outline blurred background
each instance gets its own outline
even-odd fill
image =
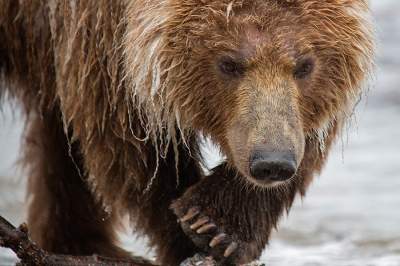
[[[316,179],[304,199],[298,198],[289,216],[284,218],[280,225],[278,232],[274,232],[270,245],[264,253],[262,260],[269,266],[400,266],[400,88],[400,11],[400,0],[372,0],[371,5],[377,28],[378,43],[377,70],[368,94],[358,106],[355,118],[339,140],[322,175]],[[11,112],[10,106],[3,106],[3,112],[0,112],[0,214],[17,225],[24,221],[24,185],[26,181],[23,172],[19,170],[17,162],[23,128],[23,123],[17,112]],[[152,252],[146,248],[146,241],[124,234],[120,234],[124,246],[140,255],[152,256]],[[0,248],[0,266],[12,265],[16,259],[10,251]]]

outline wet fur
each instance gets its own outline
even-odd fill
[[[365,0],[234,1],[167,0],[159,1],[108,1],[104,0],[70,1],[16,1],[0,0],[0,96],[18,99],[27,115],[28,125],[25,162],[29,171],[29,187],[30,199],[29,224],[34,240],[48,250],[71,254],[99,254],[122,257],[129,255],[116,245],[114,218],[128,212],[136,231],[148,235],[162,265],[175,265],[198,250],[176,221],[176,217],[192,204],[207,206],[211,215],[225,225],[225,230],[247,244],[237,256],[244,262],[259,256],[279,218],[291,205],[297,192],[304,194],[313,176],[321,170],[332,143],[349,113],[371,68],[373,46]],[[218,81],[211,64],[221,51],[238,49],[238,38],[244,34],[240,22],[249,22],[274,28],[281,24],[312,25],[314,29],[301,29],[301,43],[313,50],[321,66],[311,85],[298,96],[302,101],[297,107],[305,135],[304,156],[296,177],[287,184],[274,189],[260,189],[235,170],[234,157],[226,129],[238,112],[248,112],[249,102],[236,84],[230,84],[230,90],[224,89],[225,83]],[[198,147],[198,134],[207,135],[220,146],[228,161],[204,178],[200,166],[202,160]],[[286,60],[284,46],[294,44],[278,34],[273,46],[280,47],[265,60]],[[227,30],[229,23],[239,23],[233,29]],[[263,16],[264,12],[271,12],[280,16]],[[246,54],[252,52],[251,45],[245,47]],[[176,199],[174,212],[169,205]]]

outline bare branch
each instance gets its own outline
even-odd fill
[[[42,249],[29,238],[26,223],[17,228],[0,215],[0,246],[13,250],[20,260],[19,265],[52,266],[85,266],[89,265],[94,266],[103,266],[107,265],[120,266],[156,266],[156,264],[139,257],[135,257],[131,259],[116,259],[104,257],[96,255],[90,256],[81,256],[59,255],[50,253]],[[195,256],[182,262],[180,266],[217,266],[217,264],[212,257],[196,254]],[[256,266],[261,264],[251,264],[251,266]]]
[[[32,242],[28,236],[28,230],[26,224],[21,225],[19,228],[15,228],[14,226],[1,216],[0,217],[0,246],[12,249],[16,254],[20,260],[20,265],[41,265],[52,266],[50,265],[64,266],[75,265],[73,266],[85,265],[102,266],[106,265],[123,266],[155,266],[155,265],[141,258],[123,259],[116,259],[108,258],[96,255],[90,256],[73,256],[52,254],[43,250],[39,246]]]

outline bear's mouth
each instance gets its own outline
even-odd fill
[[[258,188],[273,189],[277,189],[288,186],[296,177],[296,175],[293,175],[292,177],[288,179],[283,181],[279,180],[259,181],[250,176],[246,176],[246,180],[254,186]]]

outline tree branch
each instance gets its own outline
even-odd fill
[[[116,259],[104,257],[96,255],[90,256],[81,256],[59,255],[50,253],[42,249],[29,238],[27,224],[23,224],[17,228],[0,215],[0,246],[13,250],[20,260],[19,265],[52,266],[84,266],[88,265],[95,266],[103,266],[107,265],[120,266],[156,266],[156,264],[139,257],[134,257],[131,259]],[[210,257],[198,254],[182,262],[180,266],[217,266],[217,263]],[[260,265],[258,264],[250,264],[253,266]]]
[[[103,265],[126,266],[155,266],[155,264],[140,258],[125,259],[116,259],[108,258],[96,255],[90,256],[73,256],[52,254],[43,250],[28,237],[28,230],[26,224],[22,224],[19,228],[15,228],[14,226],[1,216],[0,217],[0,246],[12,249],[21,261],[20,262],[21,265],[36,265],[41,266],[60,265],[67,266],[72,265],[77,266],[82,265],[105,266]]]

